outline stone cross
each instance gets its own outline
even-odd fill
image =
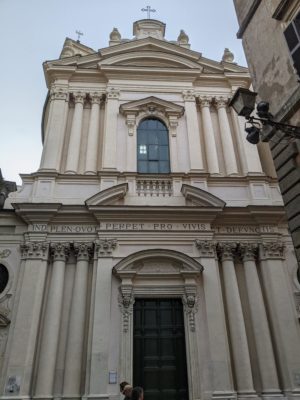
[[[143,12],[147,12],[147,18],[150,19],[150,13],[152,12],[156,12],[156,11],[155,9],[151,9],[151,6],[147,6],[146,8],[142,8],[141,11]]]
[[[76,30],[76,35],[77,33],[78,37],[77,41],[80,42],[80,36],[84,35],[83,34],[80,30]]]

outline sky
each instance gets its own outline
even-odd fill
[[[82,43],[96,50],[108,46],[109,35],[113,27],[117,27],[123,38],[132,38],[132,25],[134,21],[146,18],[146,14],[140,10],[150,4],[156,11],[151,17],[166,23],[166,40],[177,40],[180,29],[184,29],[190,39],[191,49],[202,53],[204,57],[220,61],[226,46],[235,54],[235,62],[246,67],[246,63],[241,41],[236,38],[238,27],[237,20],[232,0],[153,0],[148,2],[143,0],[21,0],[0,0],[0,37],[2,52],[0,67],[1,94],[0,99],[0,166],[4,178],[21,184],[20,173],[32,173],[38,170],[42,150],[41,133],[41,122],[42,110],[47,92],[42,65],[44,61],[58,58],[66,37],[77,39],[76,30],[83,32]]]

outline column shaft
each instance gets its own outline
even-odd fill
[[[56,359],[60,327],[63,293],[66,256],[69,248],[68,245],[58,243],[51,246],[54,257],[49,289],[45,312],[44,324],[43,326],[37,377],[35,395],[38,397],[50,396],[52,395],[55,372]]]
[[[64,396],[72,397],[80,395],[80,389],[82,365],[82,359],[84,340],[85,320],[86,312],[87,290],[89,259],[92,248],[92,244],[84,243],[79,244],[75,244],[75,249],[77,256],[77,260],[74,285],[70,315],[67,346],[66,353],[63,392]]]
[[[264,302],[256,266],[255,261],[255,250],[257,246],[249,244],[247,245],[242,245],[240,249],[242,253],[244,267],[251,319],[253,328],[259,367],[262,385],[262,390],[263,394],[276,394],[280,393],[279,384],[277,374],[276,366],[268,323]]]
[[[200,133],[197,115],[197,111],[196,107],[195,98],[193,94],[188,91],[183,94],[185,103],[185,110],[187,126],[188,140],[190,160],[190,170],[203,170],[204,168],[200,138]]]
[[[18,303],[17,313],[13,332],[11,346],[11,351],[8,358],[7,374],[4,385],[7,385],[9,376],[15,376],[21,378],[19,393],[15,393],[14,396],[31,397],[31,387],[33,375],[34,361],[36,347],[45,286],[47,268],[48,248],[48,244],[44,242],[28,242],[21,247],[24,262],[22,266],[24,272],[20,288],[20,295]]]
[[[243,395],[254,394],[253,382],[247,338],[243,314],[236,275],[235,270],[232,253],[235,249],[235,246],[228,243],[220,245],[223,274],[225,294],[230,334],[237,387],[238,393]]]
[[[249,143],[246,139],[246,133],[244,129],[245,121],[244,117],[238,117],[232,107],[231,110],[231,115],[236,135],[238,146],[239,153],[242,166],[243,170],[243,173],[247,174],[248,172],[253,173],[262,173],[262,168],[259,156],[257,147]]]
[[[272,331],[275,340],[274,345],[277,353],[278,361],[278,368],[280,371],[284,392],[300,395],[300,389],[296,376],[300,370],[300,332],[299,325],[295,313],[294,305],[285,266],[282,261],[283,257],[283,245],[277,242],[273,243],[262,243],[260,250],[261,269],[271,323]]]
[[[90,394],[107,395],[108,385],[108,363],[110,336],[110,323],[111,291],[112,269],[112,257],[111,253],[117,243],[113,240],[107,240],[105,239],[96,244],[96,251],[98,256],[98,260],[95,273],[95,292],[93,313],[94,313],[91,344],[91,357],[89,391]]]
[[[73,118],[71,128],[69,143],[67,157],[65,172],[70,173],[76,174],[78,171],[78,166],[80,153],[80,149],[82,126],[83,115],[84,95],[81,93],[79,93],[74,96],[75,106]]]
[[[231,131],[228,119],[226,108],[226,101],[223,99],[217,99],[217,106],[218,114],[220,129],[221,139],[226,171],[227,175],[234,174],[238,173],[238,169],[237,164],[232,137]]]
[[[48,170],[59,171],[64,138],[68,111],[68,93],[62,89],[53,89],[50,93],[50,103],[49,116],[45,132],[42,157],[41,159],[40,170]]]
[[[105,111],[104,134],[103,152],[102,163],[103,169],[109,170],[113,170],[117,169],[117,123],[119,108],[119,93],[117,90],[111,89],[107,94],[106,106]]]
[[[212,174],[217,174],[220,172],[219,167],[217,151],[214,133],[210,111],[210,100],[206,98],[201,98],[201,108],[202,114],[203,128],[205,143],[205,151],[208,167],[208,172]]]
[[[99,94],[94,94],[91,99],[92,103],[91,111],[90,116],[90,120],[88,134],[88,138],[86,155],[85,170],[85,174],[96,174],[97,170],[97,165],[99,150],[99,126],[100,104],[100,98]]]
[[[231,397],[234,392],[229,349],[224,310],[221,285],[217,261],[215,258],[215,249],[213,244],[207,242],[195,241],[200,253],[200,263],[205,266],[203,273],[203,285],[205,297],[205,302],[207,318],[208,335],[210,346],[211,366],[213,377],[213,397]]]

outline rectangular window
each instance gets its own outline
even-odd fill
[[[300,76],[300,58],[299,60],[300,54],[300,11],[295,18],[289,25],[284,32],[285,38],[287,42],[290,52],[292,58],[294,63],[294,67],[296,70],[299,76]]]

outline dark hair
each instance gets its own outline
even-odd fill
[[[131,400],[139,400],[141,396],[143,393],[143,388],[138,386],[133,388],[131,396]]]
[[[120,391],[123,392],[125,386],[129,385],[129,383],[125,381],[124,381],[120,383]]]

